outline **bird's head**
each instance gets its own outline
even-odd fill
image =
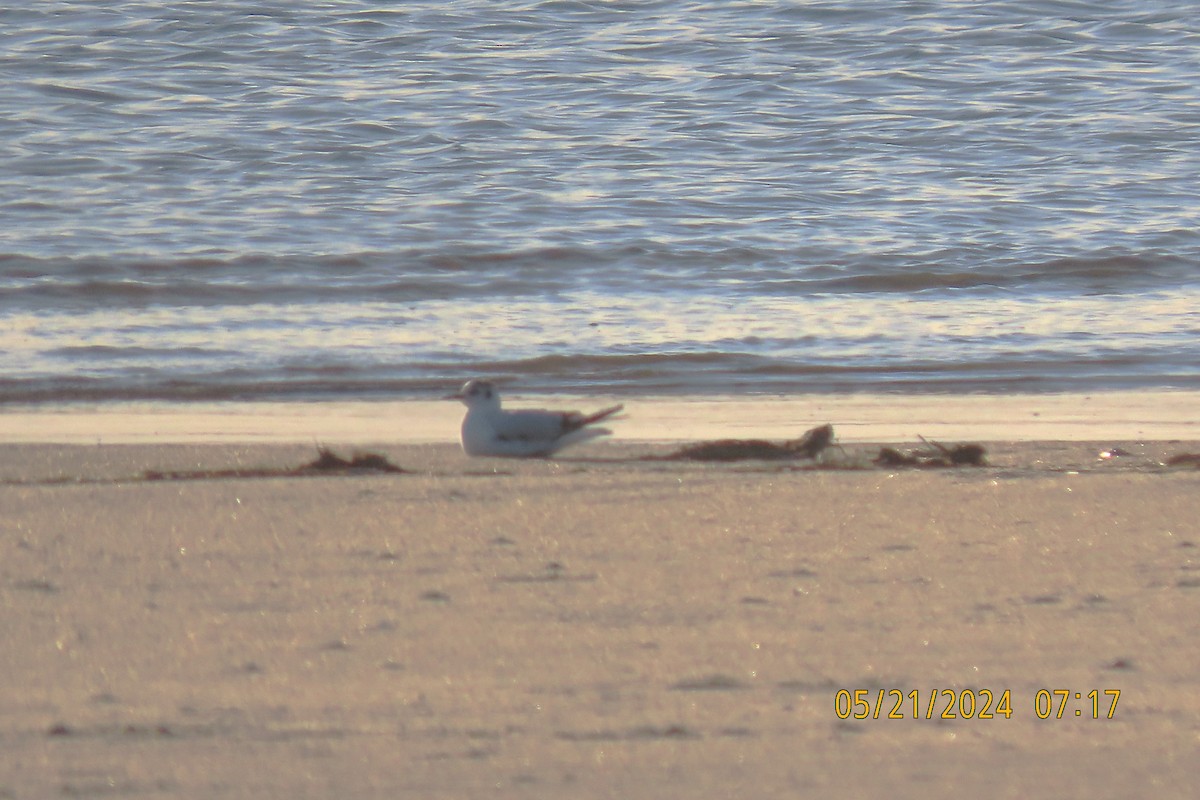
[[[479,379],[474,379],[465,383],[458,393],[449,395],[444,399],[457,399],[470,408],[480,406],[499,405],[499,394],[491,382]]]

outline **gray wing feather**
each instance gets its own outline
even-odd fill
[[[496,422],[497,439],[505,440],[516,440],[536,442],[553,442],[566,435],[607,418],[621,410],[623,406],[618,405],[589,415],[584,415],[577,412],[562,413],[539,410],[521,410],[504,413]]]
[[[538,442],[552,442],[561,437],[564,431],[564,414],[537,410],[524,410],[520,411],[506,412],[495,421],[496,435],[498,439]]]

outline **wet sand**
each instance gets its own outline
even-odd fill
[[[1161,466],[1169,454],[1200,451],[1200,442],[1128,439],[987,442],[989,467],[929,470],[870,467],[874,443],[850,442],[828,470],[791,462],[707,464],[638,460],[675,449],[671,443],[616,442],[585,447],[556,462],[468,460],[452,444],[370,443],[409,474],[202,478],[196,474],[239,467],[288,470],[316,456],[312,443],[0,444],[0,593],[6,612],[0,660],[0,798],[87,797],[624,797],[1194,797],[1200,785],[1194,757],[1200,734],[1196,663],[1200,639],[1200,469]],[[864,690],[868,719],[840,719],[836,700],[840,690]],[[346,455],[368,443],[326,441]],[[979,719],[989,691],[992,719]]]

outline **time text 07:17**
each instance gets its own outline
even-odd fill
[[[1011,690],[969,689],[912,690],[878,688],[874,689],[838,689],[834,696],[834,710],[839,719],[942,719],[1011,719],[1014,713]],[[1083,693],[1064,689],[1039,689],[1033,696],[1033,711],[1038,719],[1086,718],[1093,719],[1113,719],[1121,693],[1120,689],[1091,690]]]

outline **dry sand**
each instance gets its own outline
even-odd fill
[[[628,407],[628,417],[613,425],[616,441],[675,441],[734,436],[744,438],[792,438],[815,424],[834,423],[843,442],[913,441],[918,434],[945,439],[969,438],[982,441],[1123,440],[1200,440],[1200,391],[1132,391],[1093,394],[931,395],[821,395],[749,398],[684,398],[556,397],[532,399],[505,395],[505,407],[540,406],[593,410],[623,401]],[[431,401],[309,403],[239,403],[66,405],[56,408],[7,408],[0,416],[0,442],[89,444],[106,443],[259,443],[300,442],[422,444],[455,441],[462,408],[457,402]]]
[[[988,468],[810,470],[788,463],[701,464],[635,460],[673,446],[622,442],[585,447],[557,462],[468,461],[452,444],[377,443],[373,448],[413,474],[147,480],[144,474],[295,466],[313,458],[315,449],[278,432],[274,443],[64,444],[0,444],[0,597],[5,612],[0,667],[0,798],[103,797],[233,798],[962,797],[1193,798],[1200,792],[1200,690],[1200,469],[1161,467],[1167,454],[1200,450],[1196,441],[1119,440],[990,442]],[[925,718],[930,693],[1010,694],[1011,717],[956,719]],[[906,719],[839,719],[834,698],[860,689],[885,718],[900,690]],[[1063,718],[1038,719],[1038,691],[1069,690]],[[864,468],[874,446],[854,441],[835,458]],[[326,441],[348,455],[360,438]],[[1122,692],[1112,720],[1105,689]],[[1099,720],[1086,695],[1099,690]],[[1114,445],[1130,454],[1101,460]]]

